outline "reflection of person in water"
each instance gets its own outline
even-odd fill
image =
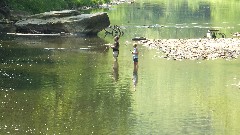
[[[116,81],[118,81],[119,75],[119,71],[118,73],[119,69],[118,61],[114,61],[113,66],[113,79]]]
[[[138,81],[138,74],[137,70],[134,69],[133,72],[133,76],[132,80],[133,82],[134,88],[136,88]]]

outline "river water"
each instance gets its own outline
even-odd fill
[[[234,32],[240,31],[239,14],[240,1],[235,0],[223,1],[217,0],[213,1],[199,0],[191,1],[179,0],[172,2],[165,0],[139,0],[132,4],[124,4],[112,7],[108,10],[100,10],[107,12],[112,24],[120,26],[125,34],[120,39],[120,54],[117,62],[113,62],[112,51],[105,44],[113,43],[113,37],[109,35],[105,37],[103,31],[97,37],[6,37],[0,40],[0,54],[1,58],[0,69],[0,135],[21,135],[25,134],[50,135],[62,134],[67,135],[86,135],[90,134],[103,135],[182,135],[235,135],[240,133],[240,111],[239,107],[240,99],[240,84],[239,59],[227,60],[220,59],[205,61],[192,60],[176,61],[159,58],[160,52],[139,45],[139,69],[137,74],[133,74],[133,66],[131,53],[132,47],[132,38],[138,36],[144,36],[148,38],[202,38],[208,29],[218,29],[228,37]]]

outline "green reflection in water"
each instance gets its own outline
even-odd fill
[[[225,33],[227,37],[231,37],[231,33],[239,31],[239,25],[238,18],[240,18],[239,14],[236,14],[240,3],[234,0],[228,1],[204,1],[200,0],[192,1],[182,1],[184,0],[170,1],[163,0],[157,1],[153,0],[147,1],[137,1],[133,4],[119,5],[121,6],[111,8],[108,12],[110,19],[112,24],[117,24],[126,28],[128,31],[129,36],[133,37],[136,36],[144,36],[150,38],[202,38],[205,34],[208,29],[220,29],[220,32]]]
[[[129,131],[126,122],[132,123],[129,115],[131,103],[129,85],[125,78],[119,78],[117,81],[113,79],[112,63],[113,63],[111,55],[105,45],[106,41],[101,41],[101,39],[87,38],[66,38],[62,40],[58,39],[42,39],[43,41],[37,42],[31,39],[16,39],[16,41],[22,40],[20,44],[13,42],[3,42],[2,54],[1,75],[1,123],[0,128],[1,134],[59,134],[86,134],[99,133],[104,134],[113,133],[128,134]]]
[[[103,45],[112,42],[112,37],[101,38],[34,38],[26,39],[20,37],[12,41],[1,41],[1,46],[0,99],[0,134],[117,134],[195,134],[234,135],[240,132],[238,126],[240,122],[238,105],[240,100],[239,85],[240,80],[238,71],[239,59],[230,61],[221,60],[207,61],[169,61],[165,59],[159,59],[155,50],[149,50],[142,46],[139,46],[140,55],[139,60],[138,83],[135,92],[131,80],[133,73],[131,50],[131,38],[135,36],[145,36],[149,38],[159,38],[202,37],[208,27],[224,25],[221,31],[228,33],[239,30],[238,14],[233,15],[234,11],[238,11],[239,2],[233,1],[224,2],[220,1],[179,1],[162,1],[139,1],[132,5],[126,4],[118,6],[108,12],[112,24],[117,24],[124,27],[125,35],[120,40],[120,54],[117,68],[113,69],[114,63],[112,57],[112,52]],[[226,28],[230,26],[237,29]],[[228,10],[233,16],[229,16]],[[103,37],[104,33],[98,35]]]
[[[234,134],[239,132],[236,123],[240,122],[236,112],[240,111],[238,108],[234,108],[239,104],[239,91],[235,84],[239,82],[238,63],[239,60],[229,61],[222,60],[210,61],[203,61],[199,62],[195,61],[167,61],[154,57],[154,52],[148,52],[149,56],[145,55],[144,59],[149,59],[143,64],[141,64],[141,73],[146,75],[143,80],[138,83],[144,83],[135,97],[135,104],[134,109],[138,115],[137,119],[144,123],[138,128],[143,132],[149,134],[156,134],[160,133],[165,134],[193,134],[191,133],[200,134]],[[143,126],[149,126],[146,128]]]

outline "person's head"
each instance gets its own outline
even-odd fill
[[[119,39],[118,35],[117,37],[116,35],[114,38],[114,41],[118,41]]]
[[[137,46],[136,42],[135,44],[134,42],[133,47],[136,48]]]

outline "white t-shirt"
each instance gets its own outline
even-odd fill
[[[138,58],[138,56],[137,52],[138,52],[137,48],[134,48],[133,53],[133,58]]]

